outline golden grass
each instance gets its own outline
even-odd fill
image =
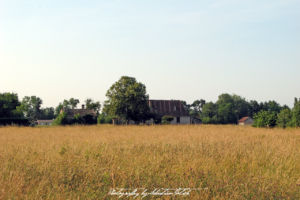
[[[0,199],[117,199],[117,197],[108,195],[110,188],[144,188],[151,190],[158,188],[208,188],[208,190],[193,191],[184,199],[300,199],[300,129],[261,129],[241,126],[203,125],[151,126],[121,126],[100,125],[92,126],[42,127],[38,128],[22,127],[0,127]],[[148,196],[143,199],[183,199],[183,196]]]

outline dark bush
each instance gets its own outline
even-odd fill
[[[88,125],[95,124],[97,124],[97,120],[95,120],[93,116],[89,114],[87,114],[83,116],[84,123]]]
[[[15,124],[13,125],[25,126],[29,126],[30,124],[29,120],[24,118],[0,118],[0,125],[11,125]]]
[[[163,116],[162,119],[162,124],[170,124],[170,122],[175,118],[172,116]]]

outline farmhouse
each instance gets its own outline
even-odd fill
[[[245,117],[241,118],[238,122],[239,122],[239,125],[251,125],[255,122],[254,121],[251,117]]]
[[[64,112],[63,111],[67,113],[67,121],[71,122],[74,118],[74,115],[81,114],[79,115],[83,116],[87,114],[88,114],[92,115],[95,120],[97,117],[97,113],[92,109],[85,109],[85,104],[84,106],[83,104],[81,109],[69,109],[65,107],[62,109],[61,109],[60,113]]]
[[[158,121],[161,121],[161,118],[164,116],[172,116],[174,117],[173,121],[170,122],[170,124],[190,124],[191,122],[191,118],[187,110],[183,105],[180,100],[150,100],[148,101],[151,112],[157,115]],[[153,122],[153,119],[149,120]]]
[[[37,120],[36,123],[38,125],[51,125],[52,124],[54,120]]]

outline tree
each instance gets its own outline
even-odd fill
[[[277,114],[278,119],[277,120],[277,125],[280,127],[284,128],[290,125],[291,120],[292,116],[292,111],[289,109],[282,109],[280,113]]]
[[[216,102],[217,114],[216,119],[217,117],[217,122],[223,124],[231,123],[235,123],[237,118],[236,116],[233,120],[232,116],[235,116],[234,107],[234,101],[231,95],[225,93],[218,96],[218,101]]]
[[[300,127],[300,98],[299,101],[295,98],[294,107],[292,111],[292,116],[290,126],[295,127]]]
[[[268,110],[272,112],[273,111],[277,113],[279,113],[282,107],[281,107],[279,103],[273,100],[274,101],[269,101],[268,104]]]
[[[249,103],[249,116],[251,117],[255,116],[253,115],[257,113],[261,110],[260,104],[257,104],[259,103],[255,100],[251,100]]]
[[[206,117],[213,118],[213,116],[217,115],[218,111],[217,110],[217,105],[212,102],[211,102],[204,104],[202,110],[203,117]]]
[[[88,109],[92,109],[98,113],[99,113],[100,109],[101,109],[101,105],[99,101],[95,102],[94,101],[93,99],[89,98],[85,100],[87,110]]]
[[[290,107],[285,104],[285,105],[282,106],[281,110],[284,109],[292,110],[290,108]]]
[[[97,119],[97,123],[100,124],[112,124],[112,119],[115,117],[107,115],[103,113],[99,115],[98,115]]]
[[[234,105],[234,101],[232,97],[230,97],[232,96],[226,93],[223,94],[219,95],[218,98],[218,102],[217,100],[216,104],[219,105],[226,103],[232,103],[230,104]]]
[[[138,122],[149,119],[150,115],[150,109],[148,105],[149,96],[146,93],[146,86],[140,82],[137,82],[135,78],[126,76],[122,76],[118,81],[113,84],[107,92],[105,96],[109,99],[105,103],[104,111],[111,115],[119,117],[125,119],[127,123],[131,120]]]
[[[190,109],[191,105],[189,104],[186,103],[188,102],[181,100],[181,102],[186,110],[189,112],[190,112]]]
[[[20,111],[16,110],[17,107],[21,105],[21,104],[16,93],[0,93],[0,118],[19,118],[23,117],[23,113]]]
[[[63,104],[62,102],[63,107],[65,107],[69,109],[71,108],[71,106],[69,102],[69,101],[64,99]]]
[[[218,122],[222,124],[235,123],[236,123],[236,116],[234,112],[234,108],[232,103],[224,103],[220,105],[218,109]]]
[[[64,107],[62,103],[58,103],[60,104],[55,108],[55,114],[57,117],[60,113],[60,112],[63,108]]]
[[[253,118],[254,120],[254,124],[251,126],[258,127],[271,127],[269,128],[276,126],[277,122],[277,113],[274,111],[269,111],[261,110],[259,113],[255,114]]]
[[[249,103],[242,97],[238,95],[232,94],[234,95],[230,95],[226,93],[224,94],[219,95],[217,103],[216,103],[218,107],[222,109],[222,111],[218,111],[224,114],[227,113],[228,116],[224,115],[222,115],[221,119],[220,117],[221,123],[238,123],[239,118],[250,115],[249,114]],[[233,115],[235,115],[235,119],[232,118]],[[232,109],[230,108],[232,105]],[[231,106],[229,105],[230,103],[231,105]]]
[[[59,114],[55,120],[54,120],[52,124],[53,126],[64,125],[67,123],[67,113],[63,111],[63,112]]]
[[[233,104],[234,108],[234,112],[236,115],[236,123],[238,123],[238,120],[242,117],[249,116],[250,112],[249,114],[249,103],[245,100],[246,99],[238,95],[233,94],[232,97],[234,103]]]
[[[55,111],[53,107],[47,107],[45,108],[41,108],[40,111],[39,119],[52,119],[56,118],[55,113]]]
[[[18,108],[16,109],[24,113],[26,117],[30,119],[32,121],[38,119],[40,115],[40,108],[43,103],[42,99],[38,98],[40,97],[33,96],[29,97],[30,96],[25,96],[22,101],[20,106],[16,107]]]
[[[206,103],[206,101],[202,99],[198,100],[195,100],[191,105],[192,108],[193,106],[194,111],[198,113],[201,112],[202,109],[204,104]]]
[[[189,115],[195,115],[193,116],[200,115],[202,114],[202,110],[203,106],[206,102],[205,100],[201,99],[200,100],[196,100],[190,105],[188,106],[192,107],[193,111],[192,109],[189,113],[191,114]]]
[[[294,101],[294,108],[295,108],[300,100],[300,97],[298,102],[298,100],[295,96]]]
[[[68,102],[68,103],[71,107],[72,109],[77,108],[77,104],[80,103],[78,99],[70,98]]]
[[[69,100],[63,99],[65,100],[61,103],[59,103],[59,104],[55,109],[55,114],[57,117],[60,113],[60,112],[64,107],[68,109],[72,109],[77,108],[77,104],[80,103],[78,99],[70,98]]]

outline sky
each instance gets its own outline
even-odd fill
[[[87,0],[83,1],[73,0],[56,1],[34,0],[0,0],[0,92],[13,92],[18,94],[21,101],[24,96],[39,96],[43,101],[42,107],[55,107],[65,99],[75,98],[80,100],[80,104],[84,104],[85,99],[90,98],[102,102],[108,99],[105,95],[110,86],[124,76],[135,77],[137,81],[146,85],[150,99],[184,100],[190,103],[198,99],[215,102],[221,93],[237,94],[248,100],[266,101],[274,100],[283,105],[293,106],[294,98],[300,96],[300,0],[211,0],[207,1],[195,0],[153,0],[149,1],[133,0]]]

